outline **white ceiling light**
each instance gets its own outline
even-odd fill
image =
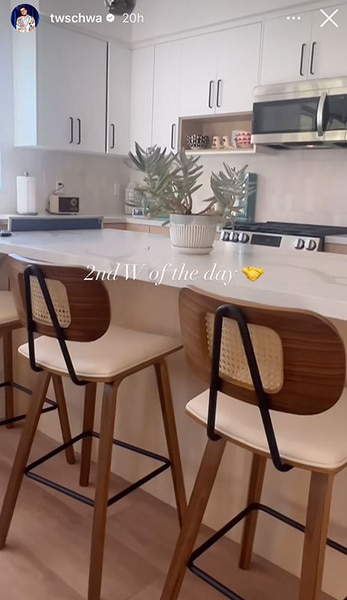
[[[115,15],[122,15],[125,13],[132,13],[134,9],[136,4],[136,0],[104,0],[109,13]]]

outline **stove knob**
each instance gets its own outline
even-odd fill
[[[314,251],[317,247],[317,244],[315,240],[311,239],[307,241],[305,245],[306,250],[310,251]]]
[[[304,248],[305,247],[305,243],[303,239],[299,238],[295,241],[294,248],[300,250]]]
[[[222,238],[223,241],[230,241],[229,232],[227,231],[223,231]]]
[[[239,240],[239,233],[238,233],[234,231],[230,236],[230,240],[233,242],[238,242]]]
[[[239,234],[239,242],[243,243],[247,243],[248,242],[250,238],[248,234],[244,232],[243,232]]]

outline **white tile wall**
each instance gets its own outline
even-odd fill
[[[53,191],[56,181],[64,182],[65,186],[64,194],[80,196],[80,212],[87,214],[114,214],[122,212],[123,206],[124,189],[129,179],[129,170],[123,163],[122,158],[71,153],[7,147],[2,150],[2,164],[3,180],[0,192],[0,213],[16,212],[16,176],[21,175],[26,171],[37,179],[37,204],[39,212],[44,212],[46,207],[49,194]],[[117,199],[114,195],[114,183],[118,183],[120,187],[120,195]]]
[[[232,156],[226,161],[231,165],[239,168],[245,164],[249,164],[249,170],[258,173],[258,185],[256,211],[256,219],[261,220],[268,220],[293,221],[309,223],[330,224],[347,226],[347,171],[346,167],[347,151],[347,149],[311,150],[285,150],[249,155]],[[223,156],[213,156],[200,159],[204,167],[203,188],[196,193],[196,208],[203,205],[202,200],[210,195],[209,186],[209,172],[223,169]]]

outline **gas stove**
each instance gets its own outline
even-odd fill
[[[330,236],[347,235],[347,227],[323,225],[269,221],[265,222],[244,223],[236,224],[234,229],[232,225],[227,225],[222,229],[220,240],[237,244],[250,245],[267,246],[287,250],[324,251],[324,242],[326,236]]]

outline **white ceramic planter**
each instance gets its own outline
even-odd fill
[[[183,253],[198,254],[207,254],[211,252],[216,235],[217,226],[220,221],[220,216],[190,215],[170,214],[170,236],[172,247],[178,251]]]

